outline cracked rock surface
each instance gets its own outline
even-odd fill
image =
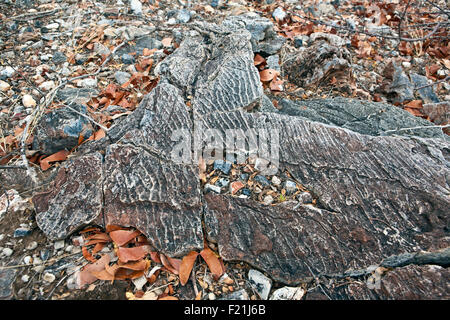
[[[441,135],[430,133],[410,137],[407,131],[393,137],[387,131],[397,128],[381,115],[369,116],[378,108],[389,111],[395,107],[384,104],[372,104],[368,107],[348,99],[312,102],[308,112],[298,111],[296,105],[285,102],[291,110],[269,113],[255,112],[263,102],[263,92],[257,69],[253,65],[253,42],[257,30],[204,23],[197,26],[175,52],[156,67],[162,79],[131,115],[109,130],[107,137],[81,150],[79,155],[62,165],[49,191],[37,194],[32,198],[36,208],[38,225],[50,239],[64,238],[78,228],[90,223],[134,226],[143,232],[156,249],[171,257],[180,257],[192,250],[202,250],[204,236],[218,244],[219,254],[226,260],[243,260],[266,272],[274,279],[283,283],[296,284],[313,275],[335,275],[380,264],[386,258],[410,252],[433,251],[449,247],[449,142]],[[201,138],[206,129],[215,129],[222,133],[229,129],[277,129],[279,133],[279,169],[287,170],[319,200],[317,206],[287,202],[274,206],[265,206],[252,200],[202,192],[199,181],[197,159],[181,164],[171,160],[171,153],[178,142],[172,135],[177,130],[184,130],[195,139]],[[392,273],[392,287],[386,295],[395,296],[403,294],[394,288],[404,272],[423,274],[427,267],[410,266]],[[403,122],[413,125],[427,125],[404,111],[396,110]],[[341,121],[335,120],[350,113],[355,114],[353,119]],[[373,297],[363,292],[360,297]],[[417,292],[427,290],[419,286]]]

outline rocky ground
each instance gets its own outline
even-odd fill
[[[1,0],[0,51],[0,179],[2,183],[0,203],[0,298],[5,299],[156,299],[172,297],[179,299],[448,299],[448,212],[444,209],[448,202],[448,183],[441,179],[449,169],[445,165],[450,103],[450,61],[448,5],[445,1],[386,2],[352,1],[215,1],[91,1]],[[66,181],[52,185],[59,168],[72,159],[88,162],[92,184],[85,192],[91,198],[75,200],[78,207],[95,212],[120,207],[121,202],[102,190],[105,182],[112,189],[120,184],[112,179],[99,183],[107,175],[94,162],[103,156],[107,146],[124,138],[166,152],[157,139],[149,142],[133,131],[137,138],[125,136],[135,125],[142,110],[161,110],[159,104],[171,91],[190,110],[185,119],[196,116],[208,126],[217,121],[225,128],[234,116],[232,108],[219,110],[231,118],[215,119],[206,104],[199,105],[195,95],[208,90],[191,79],[189,72],[182,73],[173,66],[193,61],[186,70],[195,70],[199,46],[214,51],[218,40],[213,37],[204,43],[188,32],[208,33],[201,27],[203,22],[221,24],[226,29],[247,28],[251,37],[248,50],[239,48],[252,62],[257,84],[249,80],[249,95],[245,105],[248,110],[247,123],[260,123],[252,114],[273,114],[263,121],[284,128],[284,140],[295,146],[298,141],[289,137],[309,135],[301,120],[286,120],[285,116],[311,120],[351,130],[360,144],[375,143],[381,155],[362,152],[360,162],[373,159],[404,175],[406,180],[384,185],[392,176],[377,172],[379,192],[364,189],[365,181],[349,182],[332,175],[336,168],[326,172],[302,171],[294,164],[309,161],[292,156],[276,174],[261,175],[262,160],[252,158],[238,164],[228,161],[212,161],[200,164],[199,180],[192,176],[182,181],[200,190],[208,206],[203,218],[191,223],[205,235],[188,243],[191,248],[160,245],[177,258],[161,257],[157,247],[149,249],[155,256],[137,259],[144,262],[141,267],[127,265],[117,254],[121,247],[108,230],[98,229],[82,232],[79,225],[63,240],[54,240],[55,220],[46,203],[30,197],[51,187],[57,192]],[[384,202],[376,208],[383,216],[389,205],[382,197],[398,198],[399,211],[411,216],[413,223],[424,235],[400,235],[399,248],[374,249],[384,238],[364,232],[372,227],[359,223],[352,210],[339,209],[339,200],[358,203],[359,198],[341,198],[360,184],[360,192],[372,193]],[[275,253],[275,259],[243,236],[254,212],[274,220],[269,223],[254,221],[256,242],[273,247],[297,240],[289,234],[296,225],[287,217],[299,209],[298,225],[310,224],[336,235],[335,243],[347,243],[349,236],[357,242],[343,247],[323,240],[323,231],[317,231],[317,244],[305,242],[293,249],[294,253]],[[123,269],[114,282],[83,277],[83,269],[106,256]],[[308,250],[345,260],[347,248],[357,251],[366,245],[375,251],[348,262],[349,270],[308,257]],[[181,266],[183,255],[209,248],[221,256],[197,257],[189,280],[183,286]],[[407,141],[417,154],[411,161],[402,141],[383,139],[393,133],[443,140],[430,145]],[[328,137],[335,136],[342,145],[348,138],[317,126],[315,145],[325,142],[326,150],[334,150],[335,143],[326,144]],[[240,230],[223,231],[227,216],[224,206],[241,210]],[[169,187],[165,196],[181,201],[194,199],[188,209],[196,213],[201,203],[194,195],[176,195]],[[335,226],[348,221],[313,215],[318,211],[333,215],[347,215],[351,228],[343,230],[325,224],[334,219]],[[277,223],[288,228],[279,241],[265,239],[271,231],[266,226]],[[161,164],[155,169],[182,178],[184,171]],[[137,150],[111,146],[106,152],[122,156]],[[123,172],[125,163],[110,157],[109,169]],[[405,234],[411,229],[407,222],[386,220]],[[436,215],[424,219],[410,212],[428,212],[427,204],[436,209]],[[298,268],[291,263],[275,263],[285,258],[306,260],[305,264]],[[352,105],[335,97],[358,98],[368,103]],[[133,224],[148,236],[152,231],[139,220]],[[430,166],[429,171],[415,180],[409,172],[421,172],[424,165]],[[96,217],[83,217],[89,226],[102,225]],[[77,166],[67,166],[68,178],[77,176]],[[103,217],[113,225],[124,221],[113,215]],[[389,150],[389,146],[405,157],[401,163]],[[307,179],[336,181],[322,186]],[[346,159],[360,146],[349,144]],[[384,102],[397,107],[379,107],[368,102]],[[373,203],[361,202],[361,208],[374,210]],[[400,38],[424,38],[420,41],[398,41]],[[369,218],[371,224],[383,219],[375,215]],[[134,241],[140,244],[146,242],[137,234]],[[380,140],[372,140],[363,135],[378,136]],[[142,99],[149,93],[153,94],[147,102]],[[24,156],[30,168],[23,168]],[[67,187],[67,197],[75,190]],[[341,114],[343,104],[348,112]],[[422,131],[422,126],[435,126]],[[314,223],[305,216],[314,216]]]

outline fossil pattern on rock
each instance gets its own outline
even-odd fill
[[[80,227],[92,222],[133,226],[141,230],[158,250],[171,257],[180,257],[192,250],[200,250],[203,246],[203,236],[218,243],[219,253],[225,260],[243,260],[265,271],[278,281],[294,284],[314,275],[342,274],[349,270],[357,270],[379,263],[389,256],[418,251],[432,251],[448,247],[450,157],[448,140],[439,136],[387,136],[383,132],[393,127],[383,125],[383,119],[374,122],[360,121],[353,127],[322,118],[313,111],[309,120],[307,113],[285,112],[255,112],[262,103],[264,96],[257,69],[253,65],[254,35],[245,28],[227,28],[226,23],[222,26],[199,23],[177,50],[155,68],[162,79],[133,113],[110,129],[106,138],[92,150],[88,148],[62,166],[50,190],[33,196],[39,226],[49,238],[63,238]],[[317,206],[287,202],[272,206],[266,206],[251,200],[201,192],[198,173],[198,159],[194,156],[186,163],[178,163],[171,158],[172,151],[179,141],[173,137],[174,132],[181,130],[191,136],[192,150],[195,156],[195,141],[202,140],[207,129],[215,129],[224,136],[229,129],[256,130],[279,130],[279,168],[288,171],[298,181],[312,191],[319,201]],[[368,118],[375,108],[367,108],[349,99],[340,99],[332,117],[347,116],[352,108],[361,112],[359,119]],[[403,120],[414,125],[415,118],[402,110]],[[382,104],[387,109],[396,107]]]

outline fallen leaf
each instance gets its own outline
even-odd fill
[[[86,284],[90,284],[97,280],[98,278],[93,275],[92,272],[99,272],[105,269],[105,265],[108,265],[110,261],[110,258],[108,254],[105,254],[99,259],[94,263],[86,265],[78,274],[76,278],[77,284],[79,288],[83,288]]]
[[[89,261],[91,262],[95,262],[98,260],[93,257],[93,256],[88,250],[86,246],[83,246],[82,249],[82,253],[84,258]]]
[[[272,69],[265,69],[259,72],[261,81],[266,82],[271,81],[278,73],[276,70]]]
[[[145,245],[141,246],[128,248],[123,247],[119,247],[117,251],[117,255],[119,259],[121,262],[136,261],[141,259],[150,252],[150,246]]]
[[[177,275],[179,274],[179,265],[177,266],[172,265],[172,263],[171,262],[177,259],[170,259],[170,258],[161,253],[160,256],[161,261],[165,268],[170,272]],[[171,261],[169,260],[173,260]]]
[[[189,279],[190,275],[196,259],[199,253],[194,251],[190,251],[187,255],[183,257],[179,270],[179,274],[181,285],[185,285]]]
[[[44,171],[48,170],[51,167],[50,162],[62,161],[66,160],[69,153],[69,151],[63,150],[60,151],[55,153],[41,160],[40,165],[41,169]]]
[[[222,265],[219,259],[213,251],[207,247],[205,247],[200,253],[200,254],[205,261],[207,263],[208,267],[215,278],[219,278],[224,272],[223,268],[222,270]]]
[[[405,107],[413,108],[417,109],[421,109],[422,107],[423,101],[421,100],[413,100],[411,101],[406,104],[405,103]]]
[[[158,300],[180,300],[176,297],[172,296],[164,296],[166,297],[158,298]]]
[[[141,232],[137,230],[117,230],[109,233],[109,235],[114,242],[120,247],[126,244],[136,237],[141,234]]]
[[[255,54],[254,61],[254,65],[257,66],[265,62],[266,61],[261,55],[257,54]]]

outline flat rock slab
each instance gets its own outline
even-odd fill
[[[326,288],[322,286],[324,292],[316,289],[311,293],[307,294],[306,299],[313,300],[319,299],[348,300],[448,300],[450,297],[450,290],[449,286],[450,276],[450,269],[432,265],[419,266],[415,265],[410,265],[405,267],[396,269],[388,272],[376,283],[372,284],[359,280],[349,281],[349,283],[331,288]]]
[[[410,252],[431,251],[448,247],[450,191],[449,142],[437,134],[429,136],[389,136],[385,133],[396,125],[377,113],[378,107],[341,99],[324,103],[331,115],[324,117],[318,102],[311,103],[311,114],[268,112],[255,112],[266,102],[257,70],[253,64],[252,34],[244,28],[230,29],[212,24],[196,24],[197,31],[191,33],[175,52],[155,67],[161,78],[158,84],[133,113],[110,129],[107,137],[81,148],[80,154],[63,165],[49,190],[33,197],[40,228],[52,239],[63,238],[87,223],[128,225],[140,229],[158,250],[172,257],[180,257],[192,250],[200,250],[203,246],[203,235],[218,243],[219,253],[226,260],[244,260],[269,274],[273,279],[293,285],[312,275],[335,275],[379,264],[388,257]],[[228,129],[261,132],[279,132],[271,137],[279,149],[277,154],[267,154],[265,159],[276,163],[278,171],[289,172],[292,177],[312,192],[317,201],[317,206],[308,206],[287,202],[274,206],[266,206],[250,200],[223,195],[203,194],[198,173],[197,142],[205,137],[210,128],[225,137]],[[187,162],[174,161],[173,153],[185,137],[188,142]],[[413,125],[424,125],[423,121],[399,109],[404,122]],[[245,154],[252,154],[251,143],[246,141]],[[382,104],[388,112],[396,107]],[[337,121],[341,117],[347,120],[343,123]]]

